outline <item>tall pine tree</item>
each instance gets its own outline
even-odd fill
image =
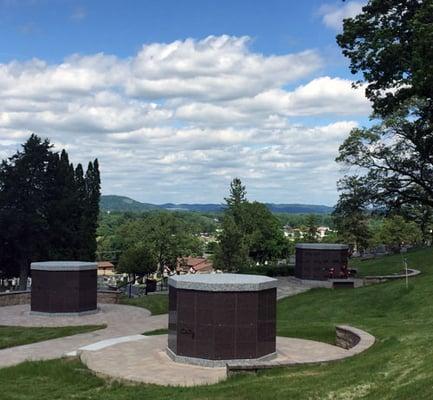
[[[52,146],[48,140],[44,140],[33,134],[24,145],[22,150],[0,164],[0,263],[3,275],[14,276],[20,275],[20,287],[25,289],[31,261],[44,260],[94,260],[96,248],[96,230],[99,212],[100,184],[99,166],[97,160],[90,164],[85,176],[80,163],[75,170],[64,149],[60,154],[52,151]]]

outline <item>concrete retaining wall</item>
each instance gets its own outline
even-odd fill
[[[353,356],[366,350],[372,346],[375,342],[375,338],[368,333],[359,329],[345,325],[336,326],[336,346],[346,349],[347,353],[342,357],[335,358],[337,359],[325,361],[326,362],[336,361],[345,358]],[[266,362],[262,362],[248,365],[232,364],[227,364],[226,368],[227,370],[227,375],[230,376],[240,373],[256,373],[260,370],[279,367],[301,365],[303,363],[288,361],[290,362],[284,361],[281,362],[277,361],[270,361]],[[316,363],[321,363],[324,361],[319,361]],[[307,364],[316,364],[314,362]]]
[[[339,347],[346,349],[350,349],[354,347],[359,343],[361,339],[353,330],[353,328],[349,329],[345,327],[341,326],[337,326],[336,329],[336,345]]]
[[[12,292],[4,293],[0,293],[0,307],[16,305],[25,304],[29,304],[31,296],[31,291],[14,291]],[[118,291],[101,290],[97,292],[97,303],[119,304],[120,292]]]

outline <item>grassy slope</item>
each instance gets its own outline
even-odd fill
[[[134,306],[141,307],[148,309],[153,316],[154,315],[164,314],[168,312],[168,298],[167,294],[154,294],[150,295],[144,296],[137,298],[129,298],[125,296],[121,297],[120,303],[122,304]]]
[[[396,273],[400,272],[404,270],[404,266],[403,261],[406,258],[408,262],[408,268],[413,268],[417,269],[417,259],[416,254],[413,258],[410,252],[405,254],[381,257],[374,259],[366,261],[362,261],[358,259],[354,259],[350,260],[350,266],[358,269],[358,273],[362,276],[373,275],[384,275]]]
[[[108,383],[92,375],[77,361],[56,361],[22,364],[16,367],[0,370],[0,385],[3,399],[79,399],[90,398],[98,400],[143,399],[261,399],[374,399],[431,399],[433,391],[433,293],[433,250],[422,250],[408,255],[412,263],[423,271],[423,275],[412,279],[409,290],[404,289],[404,281],[393,282],[352,290],[316,290],[280,301],[278,309],[278,333],[282,334],[331,340],[334,324],[348,323],[366,330],[375,335],[378,340],[374,347],[359,356],[331,364],[278,369],[261,373],[257,376],[239,376],[213,386],[190,388],[171,388],[151,386],[131,386]]]
[[[0,349],[43,341],[92,331],[104,328],[106,325],[86,325],[82,326],[74,326],[50,328],[40,327],[42,328],[26,327],[0,326]]]

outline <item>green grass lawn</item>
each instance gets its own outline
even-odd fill
[[[121,296],[120,303],[122,304],[140,307],[146,308],[150,311],[152,315],[164,314],[168,312],[168,296],[165,292],[164,294],[154,294],[140,297],[136,298],[129,298],[126,296]]]
[[[144,332],[143,335],[147,336],[160,335],[164,334],[168,334],[168,329],[164,328],[160,329],[156,329],[151,331]]]
[[[349,263],[351,267],[357,268],[359,276],[378,275],[386,275],[391,274],[398,273],[404,270],[404,265],[403,260],[406,258],[408,262],[408,268],[413,268],[417,269],[417,259],[416,254],[412,256],[411,252],[404,254],[399,254],[388,256],[379,257],[374,259],[363,261],[359,259],[351,259]]]
[[[409,291],[405,287],[404,280],[375,285],[353,290],[347,289],[335,290],[317,289],[280,301],[278,305],[278,334],[321,340],[333,342],[335,324],[348,323],[376,335],[377,343],[364,353],[352,358],[329,364],[283,368],[263,372],[257,375],[237,376],[219,384],[192,388],[175,388],[146,385],[131,386],[107,381],[93,375],[78,361],[60,360],[22,364],[18,366],[0,370],[1,399],[89,399],[100,400],[143,399],[220,400],[224,399],[245,400],[305,399],[350,400],[355,399],[382,400],[433,399],[433,249],[424,249],[407,254],[411,264],[422,271],[422,275],[411,279]],[[394,258],[386,258],[391,263]]]
[[[0,326],[0,349],[38,342],[81,333],[84,333],[100,329],[105,328],[105,325],[86,325],[82,326],[55,327],[53,328],[39,327],[22,327]]]

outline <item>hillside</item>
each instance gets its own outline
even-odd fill
[[[100,202],[100,207],[102,211],[119,211],[126,212],[130,211],[135,212],[147,211],[155,209],[158,209],[158,207],[154,205],[146,203],[142,203],[134,200],[130,198],[122,196],[110,195],[102,195]]]
[[[224,205],[211,203],[205,204],[182,204],[168,203],[157,205],[139,202],[128,197],[112,195],[102,195],[100,205],[102,211],[131,211],[136,212],[163,209],[173,211],[215,212],[219,212],[224,209]],[[295,204],[283,204],[265,203],[268,208],[273,212],[280,213],[307,214],[311,213],[318,214],[327,214],[332,212],[333,208],[325,205]]]
[[[91,398],[97,400],[143,398],[189,400],[215,399],[252,400],[298,399],[369,400],[428,400],[432,398],[433,367],[432,324],[433,248],[407,252],[409,267],[420,269],[423,274],[411,280],[407,290],[404,280],[368,286],[362,288],[337,290],[317,289],[278,301],[278,335],[333,342],[336,324],[348,324],[365,330],[375,336],[377,341],[373,347],[360,355],[337,362],[317,365],[304,365],[265,371],[255,375],[236,376],[218,384],[188,388],[165,387],[153,385],[129,385],[107,381],[91,373],[77,360],[64,359],[40,362],[30,362],[1,370],[0,381],[4,398],[17,398],[16,393],[19,386],[19,398],[23,400],[38,398],[51,399],[66,398]],[[384,265],[393,264],[398,268],[402,262],[400,254],[381,259]],[[368,266],[376,260],[363,262]]]

